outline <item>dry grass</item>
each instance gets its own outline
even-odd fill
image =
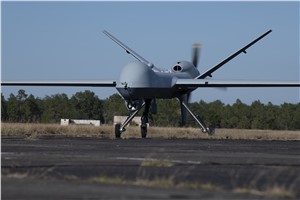
[[[268,187],[268,188],[264,190],[260,190],[247,188],[236,188],[232,191],[235,193],[246,194],[251,194],[261,196],[265,196],[277,198],[293,198],[296,196],[294,191],[280,186],[275,186],[271,187]]]
[[[170,167],[174,166],[174,163],[170,162],[172,161],[165,160],[149,159],[145,160],[141,163],[142,168],[143,167]]]
[[[212,136],[202,133],[200,129],[192,128],[184,128],[162,127],[150,127],[148,130],[148,137],[153,138],[173,138],[204,139],[229,139],[272,140],[300,140],[300,131],[283,131],[261,130],[222,129],[216,129],[216,133]],[[86,137],[109,138],[114,139],[114,127],[107,125],[99,127],[84,125],[77,125],[63,126],[56,124],[39,124],[17,123],[1,123],[1,136],[17,136],[29,139],[35,139],[44,136],[55,136],[78,137]],[[140,138],[140,128],[132,126],[127,128],[127,131],[122,134],[122,138]]]
[[[152,179],[139,177],[135,180],[129,180],[119,177],[114,177],[101,176],[97,177],[92,177],[87,180],[95,183],[114,184],[133,185],[150,187],[171,188],[185,189],[200,190],[211,191],[224,190],[222,186],[207,182],[208,183],[192,182],[175,182],[175,176],[163,177],[156,177]],[[264,189],[260,190],[250,187],[245,187],[241,188],[241,187],[234,188],[230,191],[237,194],[248,194],[260,196],[265,197],[271,197],[276,199],[279,198],[289,199],[294,198],[297,196],[295,191],[291,188],[286,188],[283,186],[273,185],[275,186],[269,186]]]
[[[102,176],[98,176],[100,177],[95,177],[89,178],[90,183],[91,182],[98,183],[113,184],[126,184],[130,181],[128,181],[120,177],[112,177]]]
[[[300,131],[283,131],[261,130],[257,130],[249,129],[251,130],[241,129],[216,129],[215,135],[209,136],[208,134],[202,133],[200,129],[194,128],[167,128],[151,127],[149,130],[150,135],[148,136],[159,138],[187,138],[192,139],[196,138],[205,139],[254,139],[254,140],[258,139],[265,140],[300,140]]]
[[[174,181],[174,177],[170,177],[160,178],[157,177],[153,179],[148,179],[138,178],[135,180],[129,180],[119,177],[114,177],[101,176],[97,177],[92,177],[87,180],[94,183],[115,184],[133,185],[150,187],[171,188],[177,188],[181,189],[181,188],[185,189],[204,190],[208,190],[212,191],[213,190],[220,189],[220,187],[212,184],[210,183],[200,184],[202,183],[195,183],[185,182],[177,183]]]
[[[133,181],[133,185],[143,186],[150,187],[154,187],[167,188],[171,188],[176,187],[176,185],[173,179],[174,178],[168,177],[170,178],[162,178],[148,179],[144,179],[138,178],[134,183]]]
[[[84,125],[77,125],[63,126],[56,124],[43,124],[21,123],[1,123],[1,136],[16,136],[23,137],[29,139],[35,139],[39,137],[46,136],[55,136],[78,137],[88,137],[109,138],[113,138],[113,126],[103,126],[99,127]]]
[[[8,178],[21,179],[28,178],[29,176],[30,175],[26,172],[27,173],[22,173],[17,172],[13,173],[5,175],[4,176]]]

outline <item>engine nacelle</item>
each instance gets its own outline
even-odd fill
[[[177,73],[181,73],[185,72],[188,73],[194,77],[198,76],[199,75],[199,71],[197,69],[191,62],[185,61],[180,61],[176,63],[172,68],[172,72]]]

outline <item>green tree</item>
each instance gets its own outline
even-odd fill
[[[70,101],[69,100],[68,96],[64,93],[60,94],[57,94],[49,96],[46,96],[44,99],[44,104],[43,109],[44,111],[42,117],[42,122],[46,122],[55,123],[60,121],[60,119],[65,118],[72,118],[74,115],[74,110]]]
[[[163,99],[158,99],[157,101],[156,99],[157,107],[158,111],[156,115],[152,115],[153,121],[153,125],[158,126],[179,126],[181,123],[181,115],[180,104],[178,100],[174,99],[169,99],[161,100]]]
[[[26,122],[39,122],[41,118],[41,115],[42,113],[36,98],[32,95],[29,95],[24,104],[24,113]]]
[[[32,95],[28,96],[24,90],[19,90],[17,95],[11,94],[7,101],[1,93],[1,117],[2,121],[17,122],[59,122],[61,118],[73,118],[96,119],[100,119],[102,123],[112,123],[114,115],[123,115],[127,116],[129,112],[124,104],[123,98],[119,94],[114,94],[104,100],[99,99],[93,92],[87,90],[83,92],[77,92],[70,100],[66,94],[58,94],[46,97],[42,99],[36,98]],[[285,103],[279,106],[271,104],[270,102],[266,105],[262,104],[259,100],[254,102],[249,106],[237,99],[233,105],[225,105],[219,100],[209,103],[202,101],[189,103],[189,107],[195,114],[200,116],[205,121],[206,125],[214,125],[221,128],[243,128],[285,130],[300,130],[300,103],[296,104]],[[157,100],[158,113],[154,116],[151,112],[149,117],[151,125],[160,126],[179,126],[181,122],[181,115],[180,104],[177,99],[164,100]],[[191,116],[187,112],[187,126],[200,127]],[[143,109],[137,114],[141,115]]]
[[[26,119],[24,105],[28,95],[24,92],[26,91],[22,89],[20,90],[19,90],[17,95],[16,97],[18,102],[19,112],[19,120],[17,121],[24,122],[26,121]]]
[[[122,98],[119,94],[115,93],[106,99],[103,103],[103,114],[105,121],[105,123],[113,123],[113,118],[115,115],[118,116],[127,116],[129,113]]]
[[[224,105],[220,100],[216,100],[216,101],[209,103],[208,106],[207,115],[206,113],[208,124],[212,125],[216,127],[220,127],[223,118],[224,112]]]
[[[6,101],[4,96],[1,92],[1,121],[7,121],[8,117],[7,108],[7,101]]]
[[[92,119],[99,120],[103,123],[104,120],[103,115],[103,108],[102,101],[92,92],[88,90],[87,90],[83,92],[78,92],[74,95],[72,96],[71,100],[72,104],[75,108],[75,113],[76,118],[87,119]]]
[[[294,117],[293,115],[296,108],[293,104],[287,103],[285,103],[281,105],[280,109],[281,111],[279,115],[280,121],[280,125],[281,129],[288,130],[289,130],[292,125],[293,121],[294,121],[293,117]]]
[[[250,128],[250,124],[249,122],[250,117],[250,113],[247,105],[243,103],[242,102],[241,100],[237,99],[235,103],[232,105],[231,112],[232,112],[231,115],[230,121],[232,128]]]
[[[20,118],[20,113],[19,104],[17,99],[15,95],[11,93],[8,99],[7,103],[7,107],[8,121],[11,122],[18,122]]]
[[[256,101],[254,101],[251,105],[251,128],[254,129],[263,129],[265,123],[265,108],[263,104],[258,100]]]
[[[293,121],[291,123],[291,129],[294,130],[300,130],[300,103],[299,103],[296,105],[295,106],[293,117]]]
[[[265,129],[269,129],[274,130],[280,129],[279,119],[279,115],[278,106],[273,105],[270,101],[268,104],[263,107],[265,107],[264,111],[265,110],[264,116],[265,118],[265,122],[264,126],[261,126]]]
[[[224,105],[222,113],[222,117],[221,121],[220,128],[232,128],[231,125],[231,123],[229,119],[231,119],[232,112],[231,111],[231,106],[229,105],[224,106],[226,105]]]

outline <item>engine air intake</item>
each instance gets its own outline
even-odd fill
[[[182,71],[182,67],[180,65],[176,65],[173,67],[173,71],[178,72]]]

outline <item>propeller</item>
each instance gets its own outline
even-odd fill
[[[201,46],[200,43],[194,43],[192,47],[192,61],[193,65],[197,68],[198,66],[199,58],[200,50]],[[191,92],[187,94],[187,102],[189,103],[191,99],[191,95],[192,96]]]
[[[199,61],[200,47],[201,47],[200,43],[194,43],[192,47],[192,63],[197,69]],[[181,103],[181,126],[187,125],[186,124],[187,110],[185,108]],[[192,94],[192,92],[189,92],[189,93],[182,95],[180,101],[186,103],[184,104],[188,104],[191,100]]]
[[[194,43],[192,49],[192,61],[193,65],[197,68],[199,57],[200,49],[200,45],[201,47],[200,43]]]

